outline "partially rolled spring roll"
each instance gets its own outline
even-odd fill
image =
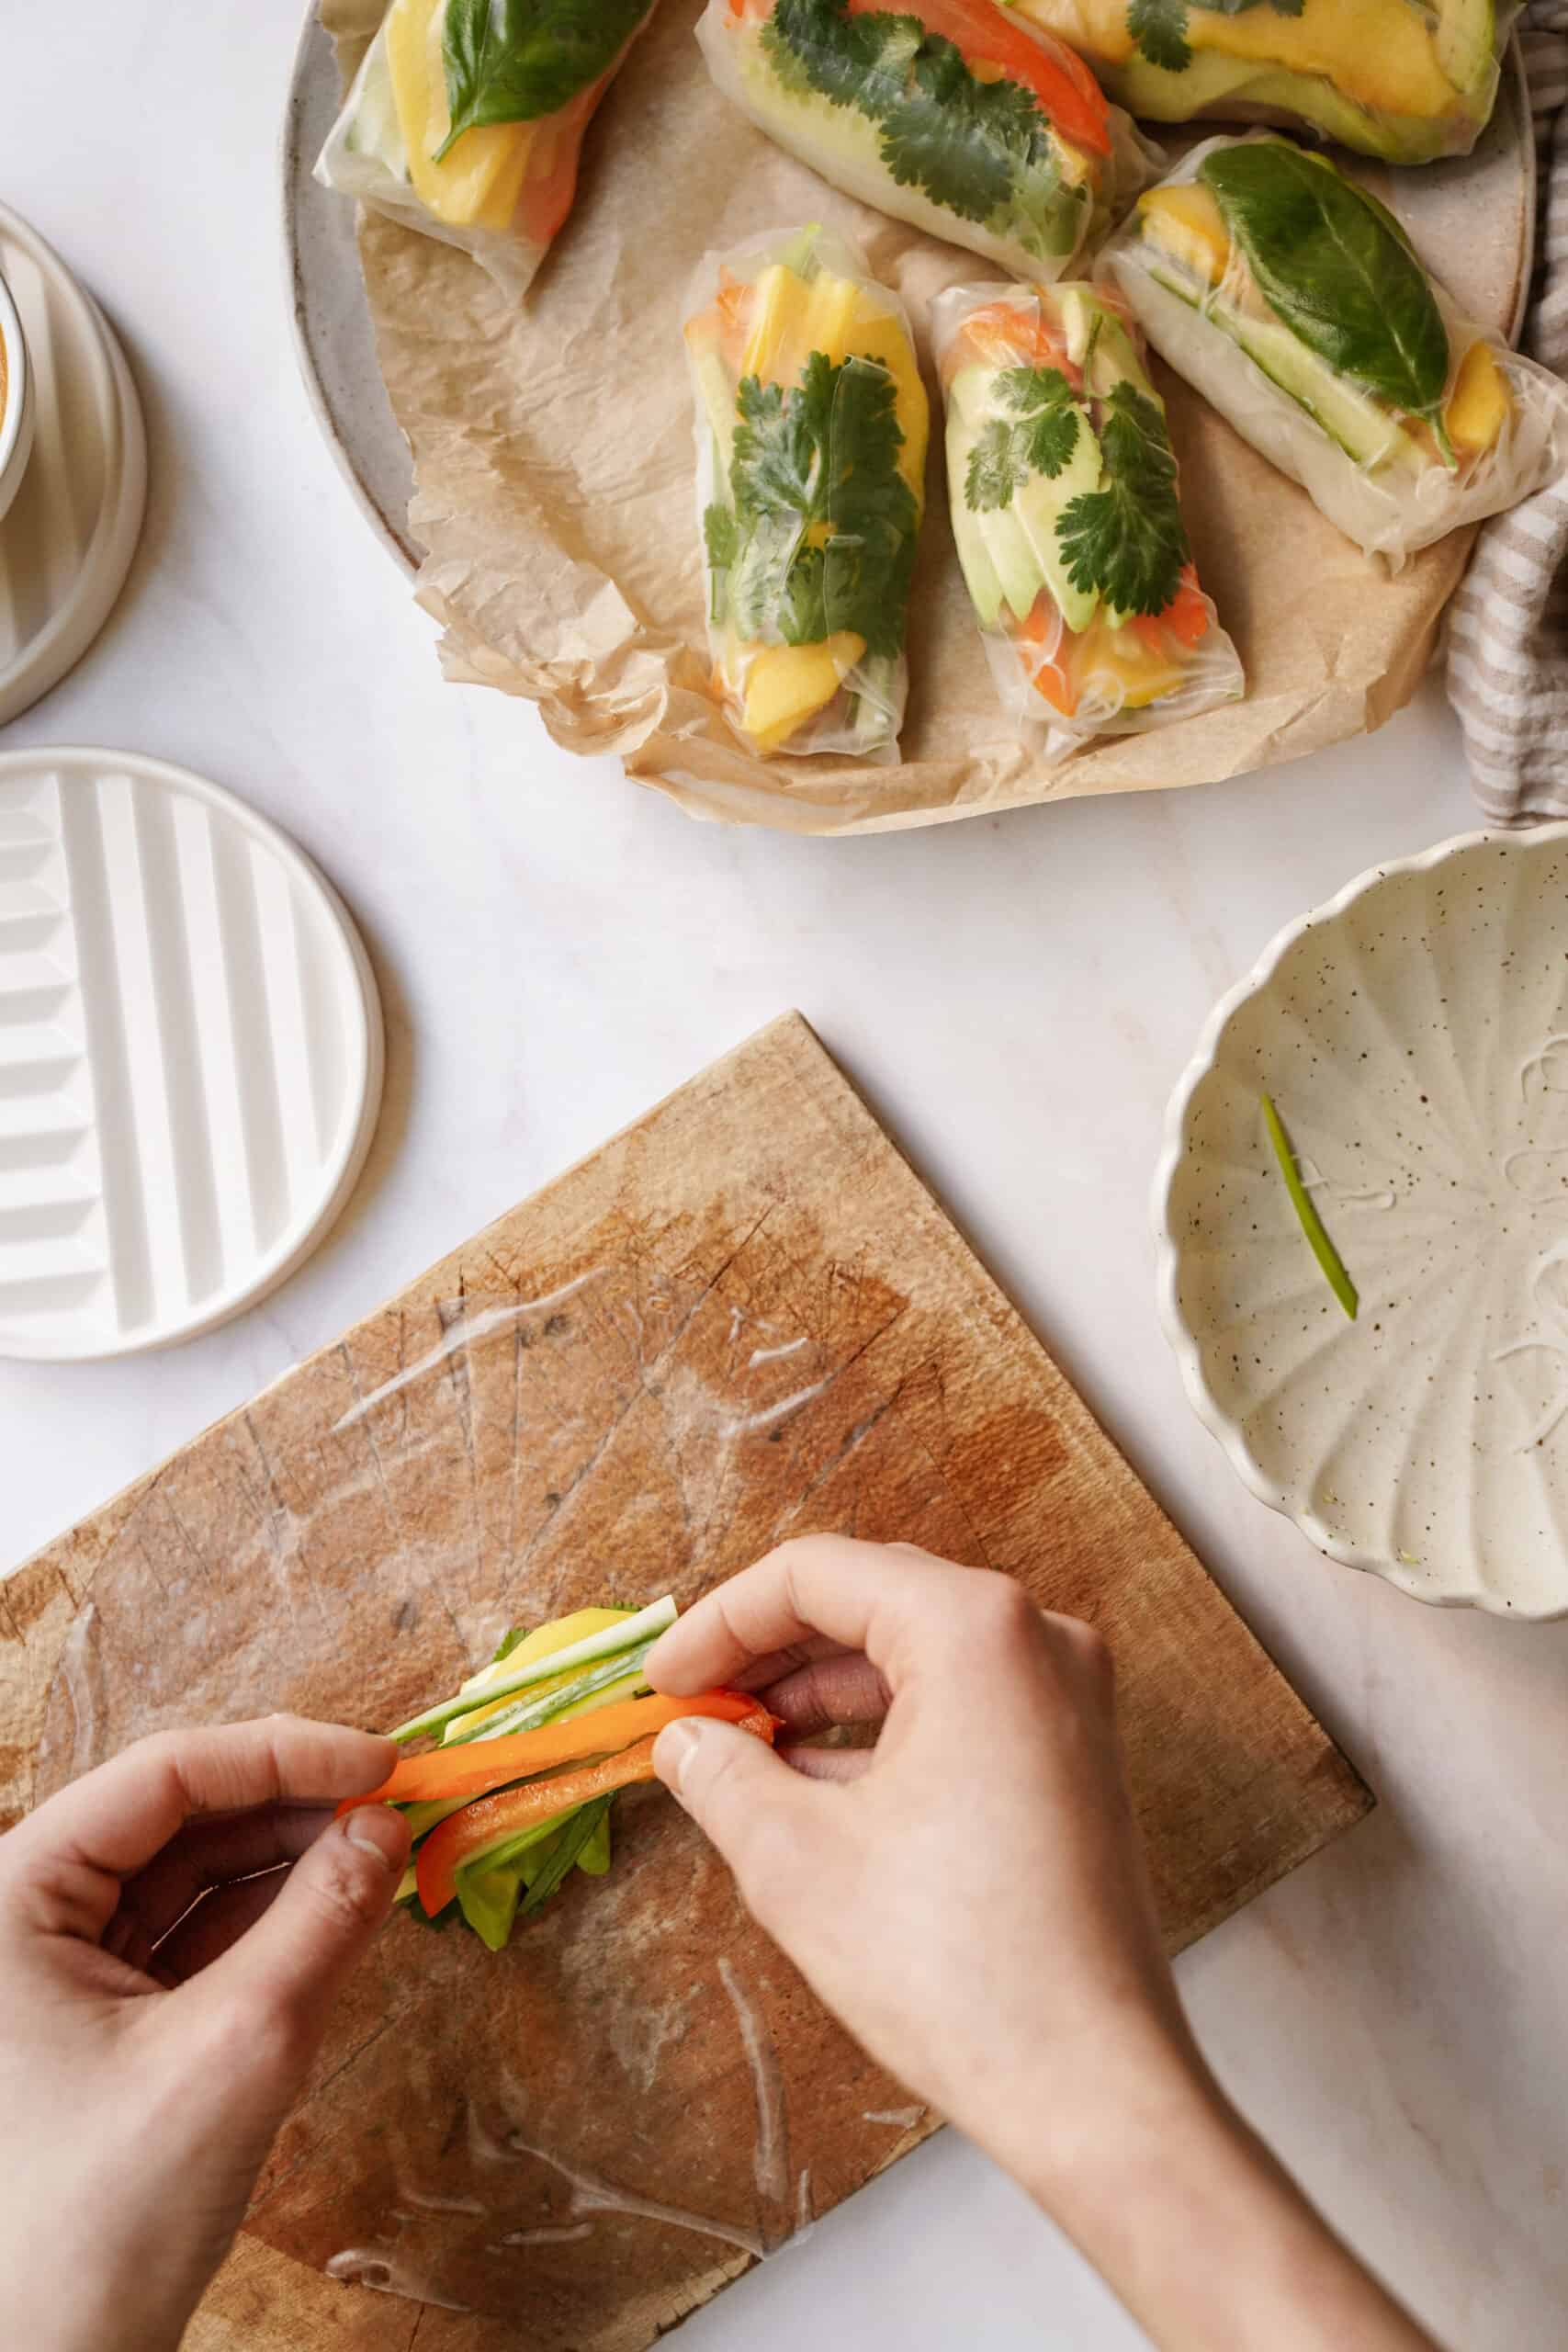
[[[910,0],[885,8],[862,0],[710,0],[696,31],[715,83],[769,136],[838,187],[870,206],[987,256],[1014,274],[1042,283],[1066,275],[1165,163],[1120,109],[1109,106],[1090,71],[1072,51],[990,0]]]
[[[1047,289],[981,286],[949,289],[932,304],[932,329],[946,402],[946,451],[952,518],[962,568],[1003,704],[1021,734],[1049,754],[1097,735],[1141,732],[1240,697],[1245,684],[1241,662],[1197,576],[1179,504],[1177,472],[1161,403],[1122,308],[1101,288],[1072,283]]]
[[[1568,470],[1568,389],[1461,312],[1425,268],[1393,215],[1327,160],[1270,135],[1204,143],[1140,206],[1100,258],[1157,351],[1262,454],[1306,490],[1325,515],[1365,551],[1393,567],[1458,526],[1506,511]]]
[[[471,0],[392,0],[314,169],[318,181],[398,221],[470,254],[509,294],[523,296],[572,207],[583,131],[632,42],[650,14],[655,0],[597,0],[570,22],[539,21],[538,12],[491,12],[485,21],[492,36],[474,51]]]
[[[1469,153],[1491,115],[1516,0],[1231,0],[1224,6],[1199,6],[1199,0],[1013,0],[1021,14],[1068,41],[1089,60],[1111,94],[1142,118],[1168,122],[1261,120],[1307,128],[1353,149],[1401,164]]]
[[[713,685],[740,741],[761,756],[836,752],[892,763],[906,699],[905,620],[923,498],[929,411],[904,311],[847,240],[810,226],[762,237],[701,266],[683,332],[696,404],[698,509],[704,540]]]

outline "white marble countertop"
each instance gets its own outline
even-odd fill
[[[183,761],[245,795],[311,851],[354,906],[376,961],[389,1025],[387,1106],[358,1199],[321,1252],[274,1300],[174,1353],[109,1366],[0,1366],[0,1569],[21,1558],[777,1012],[804,1010],[1383,1800],[1371,1820],[1187,1956],[1180,1975],[1199,2028],[1224,2079],[1333,2217],[1440,2333],[1467,2352],[1520,2352],[1568,2337],[1568,1905],[1562,1836],[1568,1632],[1429,1611],[1327,1563],[1247,1496],[1188,1410],[1155,1316],[1145,1197],[1165,1102],[1209,1006],[1284,921],[1379,858],[1408,853],[1475,823],[1453,729],[1434,688],[1378,739],[1238,786],[1046,808],[1007,818],[836,844],[694,825],[607,763],[576,763],[551,746],[529,707],[440,684],[429,625],[346,494],[311,421],[287,333],[275,146],[297,26],[297,0],[178,11],[148,0],[73,0],[70,7],[8,11],[0,107],[6,190],[99,295],[125,338],[149,415],[152,474],[146,537],[118,615],[76,673],[0,737],[6,746],[91,741]],[[1050,2346],[1116,2352],[1143,2341],[1067,2247],[972,2150],[945,2134],[690,2324],[690,2352],[852,2341],[867,2352]]]

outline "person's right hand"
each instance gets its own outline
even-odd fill
[[[648,1664],[654,1687],[680,1695],[726,1682],[761,1691],[796,1740],[835,1724],[886,1721],[874,1749],[784,1747],[792,1773],[762,1745],[717,1724],[686,1719],[661,1733],[655,1766],[732,1865],[748,1906],[881,2064],[1015,2170],[1028,2174],[1048,2153],[1066,2164],[1103,2101],[1078,2096],[1121,2084],[1144,2105],[1189,2091],[1201,2071],[1170,1977],[1122,1767],[1108,1649],[1089,1625],[1042,1612],[1010,1577],[952,1566],[914,1549],[818,1536],[790,1543],[705,1597],[661,1639]]]
[[[818,1537],[790,1543],[709,1594],[661,1638],[647,1663],[652,1685],[677,1696],[726,1681],[760,1692],[794,1736],[779,1754],[717,1720],[682,1719],[660,1734],[655,1767],[727,1859],[750,1909],[873,2055],[1010,2169],[1066,2228],[1166,2352],[1429,2352],[1427,2337],[1340,2244],[1224,2099],[1190,2037],[1167,1961],[1121,1761],[1108,1651],[1087,1624],[1040,1611],[1007,1577],[953,1566],[911,1548]],[[830,1724],[884,1723],[872,1751],[797,1745]]]

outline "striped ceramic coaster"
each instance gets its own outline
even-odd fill
[[[346,1201],[365,1159],[379,1105],[382,1024],[370,964],[344,906],[310,861],[276,830],[216,785],[149,758],[77,748],[0,753],[0,1355],[96,1358],[163,1345],[210,1328],[254,1301],[299,1265]]]

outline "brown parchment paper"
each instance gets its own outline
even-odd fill
[[[934,241],[842,197],[773,145],[712,88],[693,35],[703,0],[662,0],[588,132],[578,203],[521,311],[465,255],[373,215],[361,222],[360,253],[386,387],[415,459],[411,533],[426,551],[415,593],[441,625],[444,673],[536,701],[554,740],[576,753],[615,752],[631,775],[669,793],[691,814],[803,831],[867,831],[931,822],[1087,793],[1197,785],[1286,761],[1380,726],[1408,699],[1430,657],[1440,611],[1464,569],[1474,534],[1463,530],[1386,579],[1170,372],[1160,370],[1200,571],[1240,650],[1249,682],[1247,700],[1143,736],[1107,740],[1051,764],[1031,755],[1008,731],[971,616],[946,515],[939,398],[924,325],[929,300],[945,286],[998,277],[985,259]],[[911,690],[897,767],[832,757],[761,760],[739,746],[710,691],[695,508],[692,407],[680,332],[690,277],[702,254],[767,229],[817,219],[846,231],[908,305],[925,362],[935,430],[908,633]],[[320,0],[344,73],[352,72],[383,13],[383,0]]]

